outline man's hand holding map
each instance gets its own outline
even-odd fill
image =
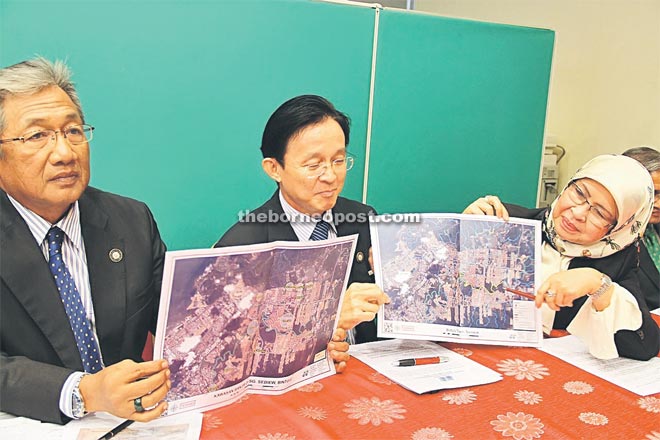
[[[337,325],[339,307],[346,288],[357,236],[350,236],[315,242],[281,242],[226,248],[167,252],[154,357],[166,359],[170,364],[172,388],[167,398],[170,414],[196,409],[205,410],[234,402],[246,393],[279,394],[332,374],[336,371],[325,349]]]

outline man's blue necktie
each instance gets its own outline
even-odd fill
[[[62,245],[65,233],[59,228],[54,225],[47,233],[49,260],[49,267],[54,279],[76,340],[77,346],[82,360],[84,371],[90,373],[101,371],[102,366],[98,344],[92,330],[91,324],[86,315],[79,292],[71,275],[62,258]]]
[[[330,224],[322,219],[317,222],[317,223],[310,237],[311,242],[312,241],[324,240],[328,239]]]

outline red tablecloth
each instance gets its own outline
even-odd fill
[[[411,439],[416,440],[447,439],[623,439],[660,440],[660,394],[646,397],[640,397],[536,349],[446,343],[445,346],[501,373],[504,380],[492,384],[419,395],[402,388],[354,358],[350,361],[347,371],[280,396],[249,395],[240,402],[205,413],[201,439],[258,439],[263,440],[342,439]]]

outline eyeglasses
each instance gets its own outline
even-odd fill
[[[38,150],[50,145],[55,141],[58,133],[61,133],[71,145],[76,145],[88,142],[93,139],[93,131],[95,127],[89,125],[84,124],[80,125],[72,125],[62,130],[41,130],[27,133],[21,137],[0,140],[0,144],[5,143],[21,141],[28,149],[34,150]]]
[[[307,179],[315,179],[325,174],[329,166],[327,162],[319,162],[317,163],[309,164],[301,167]],[[352,168],[354,164],[354,159],[351,155],[346,157],[335,159],[330,162],[334,173],[341,173],[346,172]]]
[[[588,205],[587,220],[593,225],[599,228],[610,227],[616,225],[616,220],[612,220],[608,215],[604,213],[603,209],[596,206],[589,202],[584,192],[575,182],[571,182],[565,192],[569,200],[575,206]]]

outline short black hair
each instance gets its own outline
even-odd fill
[[[264,158],[274,158],[283,166],[287,146],[291,138],[307,127],[318,123],[328,118],[332,119],[339,124],[344,134],[346,147],[349,143],[350,127],[350,120],[347,115],[339,111],[326,99],[317,95],[301,95],[288,100],[275,110],[266,123],[262,138],[261,150]]]

